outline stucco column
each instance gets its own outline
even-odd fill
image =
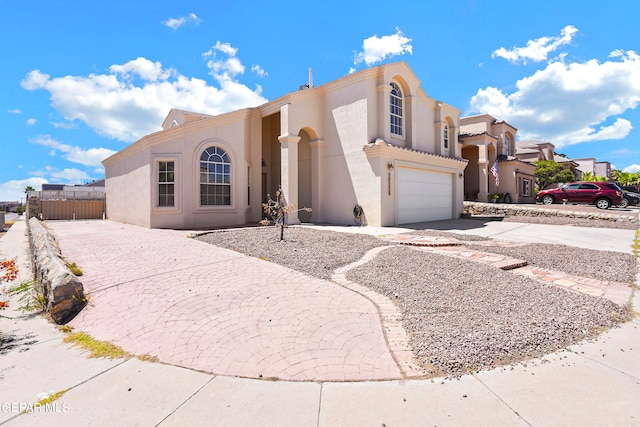
[[[301,138],[295,135],[282,135],[277,138],[281,144],[281,184],[287,205],[292,205],[299,209],[298,202],[298,143]],[[285,216],[287,224],[300,224],[297,210],[294,210]]]
[[[323,215],[323,208],[322,204],[323,196],[323,187],[322,183],[324,179],[324,170],[323,166],[324,150],[324,141],[320,139],[309,142],[311,149],[311,170],[312,192],[312,212],[311,221],[314,223],[319,223],[324,222]]]
[[[488,202],[488,196],[489,192],[488,185],[488,163],[488,145],[479,145],[478,148],[479,155],[478,164],[478,173],[479,187],[478,202]]]

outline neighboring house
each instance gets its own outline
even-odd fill
[[[609,180],[613,179],[612,178],[612,171],[610,162],[600,161],[602,162],[596,162],[595,169],[596,170],[595,175],[598,176],[604,177]]]
[[[580,181],[582,178],[582,172],[578,168],[579,164],[574,160],[564,155],[560,154],[555,154],[554,159],[556,162],[561,164],[565,169],[569,169],[573,173],[575,181]]]
[[[19,201],[0,201],[0,212],[17,212],[19,207],[23,204]]]
[[[490,194],[505,194],[505,201],[516,203],[535,203],[535,165],[520,160],[515,157],[516,147],[515,141],[517,129],[504,121],[499,120],[488,114],[460,118],[460,131],[459,140],[462,146],[461,156],[469,162],[464,175],[464,195],[466,200],[488,202]],[[491,171],[492,167],[496,167],[499,178],[498,186],[494,176]]]
[[[311,221],[317,223],[354,224],[354,206],[362,205],[367,225],[385,226],[432,220],[458,218],[462,212],[464,172],[467,162],[461,157],[458,135],[460,122],[458,109],[429,97],[420,86],[420,81],[403,61],[364,70],[317,87],[308,86],[262,105],[215,116],[172,109],[159,131],[146,136],[103,161],[106,174],[107,211],[109,219],[152,228],[199,228],[256,223],[263,217],[262,205],[268,192],[273,198],[280,185],[289,204],[312,208],[312,212],[289,213],[288,223]]]
[[[583,173],[588,173],[592,174],[596,177],[596,159],[594,158],[576,158],[578,159],[573,159],[578,165],[578,169]]]
[[[516,143],[516,157],[520,160],[531,163],[546,160],[554,161],[560,164],[565,168],[570,170],[573,174],[576,181],[580,180],[582,176],[582,172],[578,169],[579,165],[575,160],[571,159],[564,155],[555,153],[555,146],[551,142],[538,140],[521,140]]]
[[[603,177],[609,180],[613,179],[612,178],[612,171],[610,162],[602,161],[598,162],[595,158],[581,158],[573,160],[578,164],[578,169],[583,173],[590,173],[598,177]]]
[[[520,160],[532,163],[545,160],[554,160],[555,156],[554,150],[555,146],[551,143],[547,141],[535,140],[521,140],[516,143],[515,157]]]

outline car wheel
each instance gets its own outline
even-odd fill
[[[630,204],[628,199],[624,198],[623,197],[622,203],[617,207],[623,208],[627,208],[629,205]]]
[[[595,203],[596,207],[600,209],[607,209],[609,208],[611,204],[609,200],[605,198],[599,198],[601,199],[597,199]]]
[[[554,199],[553,196],[547,195],[546,195],[542,197],[541,202],[546,205],[548,205],[554,203]]]

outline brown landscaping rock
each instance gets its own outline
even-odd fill
[[[31,248],[34,273],[34,277],[40,284],[46,303],[46,310],[57,324],[65,324],[75,316],[86,304],[82,282],[71,272],[62,258],[61,252],[54,238],[35,216],[28,221],[29,239]]]

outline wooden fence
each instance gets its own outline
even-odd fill
[[[69,194],[66,198],[58,198],[52,199],[45,197],[40,197],[32,196],[28,198],[27,208],[28,212],[28,218],[35,217],[44,220],[70,220],[93,219],[104,219],[106,214],[106,206],[104,193],[90,197],[86,194],[78,195]]]

